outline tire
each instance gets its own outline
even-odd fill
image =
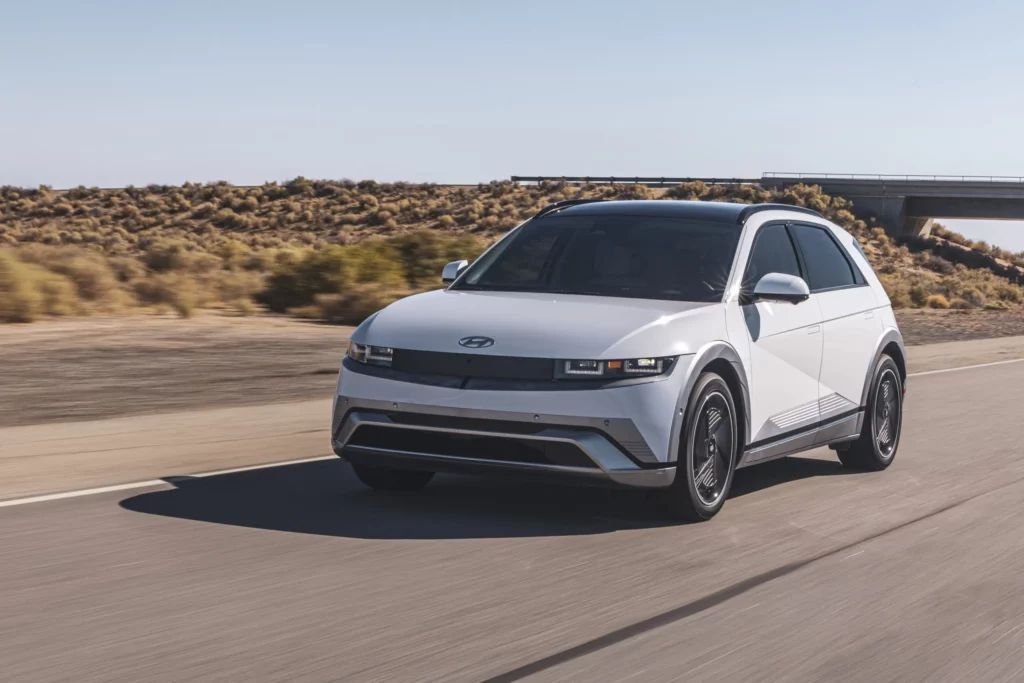
[[[731,487],[739,444],[739,435],[735,403],[727,384],[719,375],[706,371],[698,378],[687,405],[679,447],[676,475],[672,485],[655,493],[659,506],[666,515],[676,520],[691,521],[705,521],[711,519],[723,506]]]
[[[845,448],[837,450],[839,460],[847,468],[865,471],[880,471],[886,469],[895,458],[902,430],[903,404],[903,386],[898,367],[890,356],[882,355],[874,368],[862,430],[858,439]]]
[[[429,483],[434,476],[434,472],[415,470],[398,469],[372,465],[352,464],[356,477],[365,485],[376,490],[407,493],[420,491]]]

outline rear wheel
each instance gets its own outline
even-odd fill
[[[902,402],[903,396],[902,383],[897,365],[888,355],[882,355],[875,368],[861,435],[845,449],[837,449],[838,456],[843,465],[852,469],[879,471],[887,468],[894,460],[900,439],[902,423]]]
[[[702,521],[710,519],[722,508],[731,486],[739,440],[735,404],[727,384],[718,374],[707,372],[700,376],[691,395],[685,414],[684,432],[681,436],[675,479],[670,487],[657,492],[660,507],[671,517],[688,521]]]
[[[426,471],[398,469],[373,465],[353,464],[352,466],[357,478],[368,487],[379,490],[399,492],[414,492],[422,490],[433,478],[434,473]]]

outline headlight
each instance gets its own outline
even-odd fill
[[[365,345],[351,342],[346,355],[351,359],[357,362],[372,365],[389,367],[392,365],[393,353],[393,348]]]
[[[601,379],[624,378],[648,375],[657,375],[669,372],[677,357],[651,357],[630,359],[601,361],[597,360],[564,360],[556,361],[555,375],[556,379]]]

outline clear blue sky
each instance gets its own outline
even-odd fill
[[[851,172],[1024,175],[1023,2],[908,1],[668,2],[418,0],[266,2],[0,0],[0,185],[113,186],[224,179],[241,185],[294,177],[470,182],[527,174],[757,175],[772,170]],[[1024,249],[1024,227],[1004,225],[966,231],[997,230],[1007,248]]]

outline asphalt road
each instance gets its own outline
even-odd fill
[[[7,681],[807,681],[1007,681],[1024,679],[1024,444],[1020,404],[1024,394],[1024,362],[912,378],[902,445],[896,463],[885,473],[850,474],[825,451],[740,471],[724,512],[706,525],[661,524],[640,493],[446,477],[414,497],[381,495],[361,489],[341,462],[329,460],[201,478],[181,478],[147,488],[0,508],[0,679]],[[278,444],[282,458],[295,457],[285,433]]]

